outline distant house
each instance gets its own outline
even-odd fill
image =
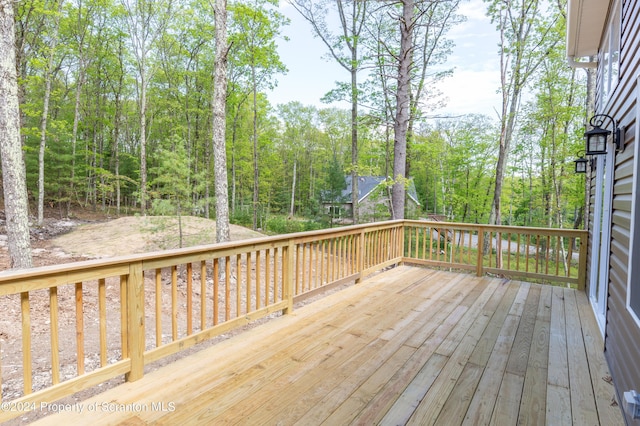
[[[358,179],[358,201],[360,218],[362,222],[370,222],[387,219],[391,216],[390,211],[390,193],[388,190],[387,179],[383,176],[360,176]],[[324,196],[322,203],[327,214],[332,214],[335,219],[343,223],[349,222],[352,217],[352,184],[351,175],[345,176],[346,187],[336,200],[331,200]],[[406,218],[414,217],[419,213],[421,204],[418,200],[417,193],[414,182],[411,178],[407,190],[407,197],[405,211]]]

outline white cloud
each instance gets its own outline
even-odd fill
[[[446,79],[440,83],[438,88],[448,99],[447,106],[428,114],[431,115],[457,115],[477,113],[486,115],[492,118],[496,118],[496,109],[499,109],[501,100],[500,95],[496,93],[499,86],[499,74],[494,70],[462,70],[456,70],[453,77]]]

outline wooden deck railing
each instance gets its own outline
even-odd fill
[[[585,288],[586,270],[587,231],[577,230],[480,225],[455,223],[413,221],[405,221],[406,243],[405,258],[412,263],[463,270],[475,271],[478,276],[489,274],[503,275],[508,277],[548,283],[553,282],[571,284],[581,290]]]
[[[142,378],[146,365],[255,320],[278,312],[287,313],[293,309],[294,302],[335,285],[362,280],[368,275],[391,265],[407,262],[486,273],[509,273],[532,279],[558,280],[583,286],[586,232],[557,230],[480,226],[434,222],[391,221],[381,223],[240,241],[228,243],[0,273],[0,308],[4,314],[0,324],[0,404],[0,422],[18,416],[24,411],[41,409],[45,404],[123,375],[129,382]]]

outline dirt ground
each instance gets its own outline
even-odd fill
[[[114,219],[92,215],[68,219],[47,219],[43,227],[33,227],[31,233],[34,266],[41,266],[154,251],[213,243],[215,239],[215,221],[194,217],[182,217],[182,245],[179,236],[178,222],[175,218],[159,217],[123,217]],[[2,391],[2,401],[9,401],[21,395],[21,353],[19,345],[22,328],[19,300],[18,295],[0,297],[0,309],[3,314],[0,318],[0,360]],[[41,351],[36,343],[40,332],[36,329],[32,348],[34,390],[47,386],[50,381],[50,371],[46,368],[39,368],[39,362],[49,358],[47,338],[43,339]],[[72,324],[75,318],[74,294],[65,295],[61,290],[59,307],[61,324],[67,323]],[[108,382],[65,399],[69,403],[79,401],[120,383],[123,379],[114,379]],[[0,221],[0,271],[6,270],[9,264],[4,223]],[[32,295],[32,320],[47,322],[47,318],[39,318],[38,303],[48,305],[46,292]],[[231,225],[231,239],[238,240],[263,236],[264,235],[242,227]],[[6,423],[10,425],[25,424],[48,413],[33,412]],[[91,294],[86,294],[84,302],[84,313],[97,310],[97,298]],[[117,298],[117,286],[107,286],[107,299]],[[87,360],[95,366],[87,365],[88,371],[98,366],[99,360]],[[154,369],[174,360],[175,355],[153,367]],[[69,371],[67,376],[64,368],[61,372],[63,377],[73,377],[76,371]],[[75,340],[75,335],[65,336],[61,331],[61,339]],[[181,356],[192,352],[186,351]]]
[[[177,218],[128,216],[114,219],[94,215],[90,218],[58,219],[45,219],[44,227],[33,226],[31,232],[32,251],[34,266],[41,266],[85,260],[176,248],[180,247],[179,226]],[[182,246],[185,247],[215,243],[215,221],[197,217],[182,217]],[[7,239],[3,221],[0,221],[0,272],[9,268],[9,260],[6,244]],[[231,225],[231,240],[239,240],[264,236],[265,235],[240,226]]]

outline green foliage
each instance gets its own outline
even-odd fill
[[[252,227],[252,212],[248,209],[236,209],[233,214],[230,218],[230,222],[234,224],[246,227]]]
[[[317,230],[323,228],[317,222],[310,220],[305,220],[291,219],[286,216],[279,215],[270,217],[266,222],[266,231],[271,234],[283,234],[308,231]]]
[[[337,59],[350,66],[349,43],[359,43],[357,66],[367,65],[367,80],[357,85],[361,109],[357,124],[359,161],[352,165],[350,111],[336,108],[318,108],[295,102],[271,107],[264,92],[276,85],[278,76],[287,70],[276,50],[286,23],[274,0],[230,2],[229,92],[227,102],[227,145],[231,222],[251,227],[255,207],[261,228],[280,233],[332,226],[321,201],[336,200],[344,187],[344,175],[355,169],[360,175],[393,176],[393,102],[395,65],[397,22],[392,19],[396,6],[382,2],[359,37],[337,35],[332,41],[340,48]],[[53,77],[45,159],[45,203],[52,206],[73,203],[105,208],[122,204],[131,210],[139,206],[136,194],[140,185],[140,129],[136,64],[132,36],[125,22],[123,4],[109,0],[89,0],[81,3],[65,2],[60,19],[60,39]],[[149,47],[148,59],[147,163],[152,212],[160,215],[211,214],[213,179],[211,140],[211,101],[214,52],[212,11],[209,3],[193,0],[177,4],[165,28]],[[563,46],[551,43],[533,57],[542,61],[529,81],[531,94],[518,119],[504,185],[503,224],[572,227],[584,213],[585,176],[572,174],[572,160],[580,148],[584,99],[583,80],[564,65]],[[467,116],[449,120],[425,120],[420,111],[430,109],[419,98],[440,101],[436,83],[449,72],[441,65],[451,48],[450,42],[427,38],[428,18],[446,17],[440,3],[425,11],[416,55],[429,51],[438,69],[423,68],[425,58],[416,58],[412,76],[414,98],[412,134],[408,142],[408,164],[424,213],[444,215],[451,221],[487,222],[495,179],[499,124],[484,116]],[[53,3],[17,2],[16,7],[21,104],[27,183],[32,202],[36,195],[42,103]],[[535,24],[558,37],[564,34],[564,19],[555,11],[539,16]],[[351,83],[340,82],[326,99],[352,99]],[[386,193],[377,193],[379,201],[368,220],[387,219]],[[254,137],[257,151],[258,201],[254,207]],[[320,13],[335,2],[306,2]],[[437,20],[444,31],[461,18],[453,15],[450,21]],[[501,2],[491,1],[490,15],[496,17]]]
[[[188,159],[184,145],[184,141],[180,137],[174,136],[167,141],[156,151],[154,155],[156,166],[150,170],[155,177],[152,179],[151,184],[156,194],[153,205],[159,209],[155,214],[164,215],[170,214],[180,216],[185,210],[191,208],[191,193],[192,189],[190,183],[193,178],[188,162]]]

